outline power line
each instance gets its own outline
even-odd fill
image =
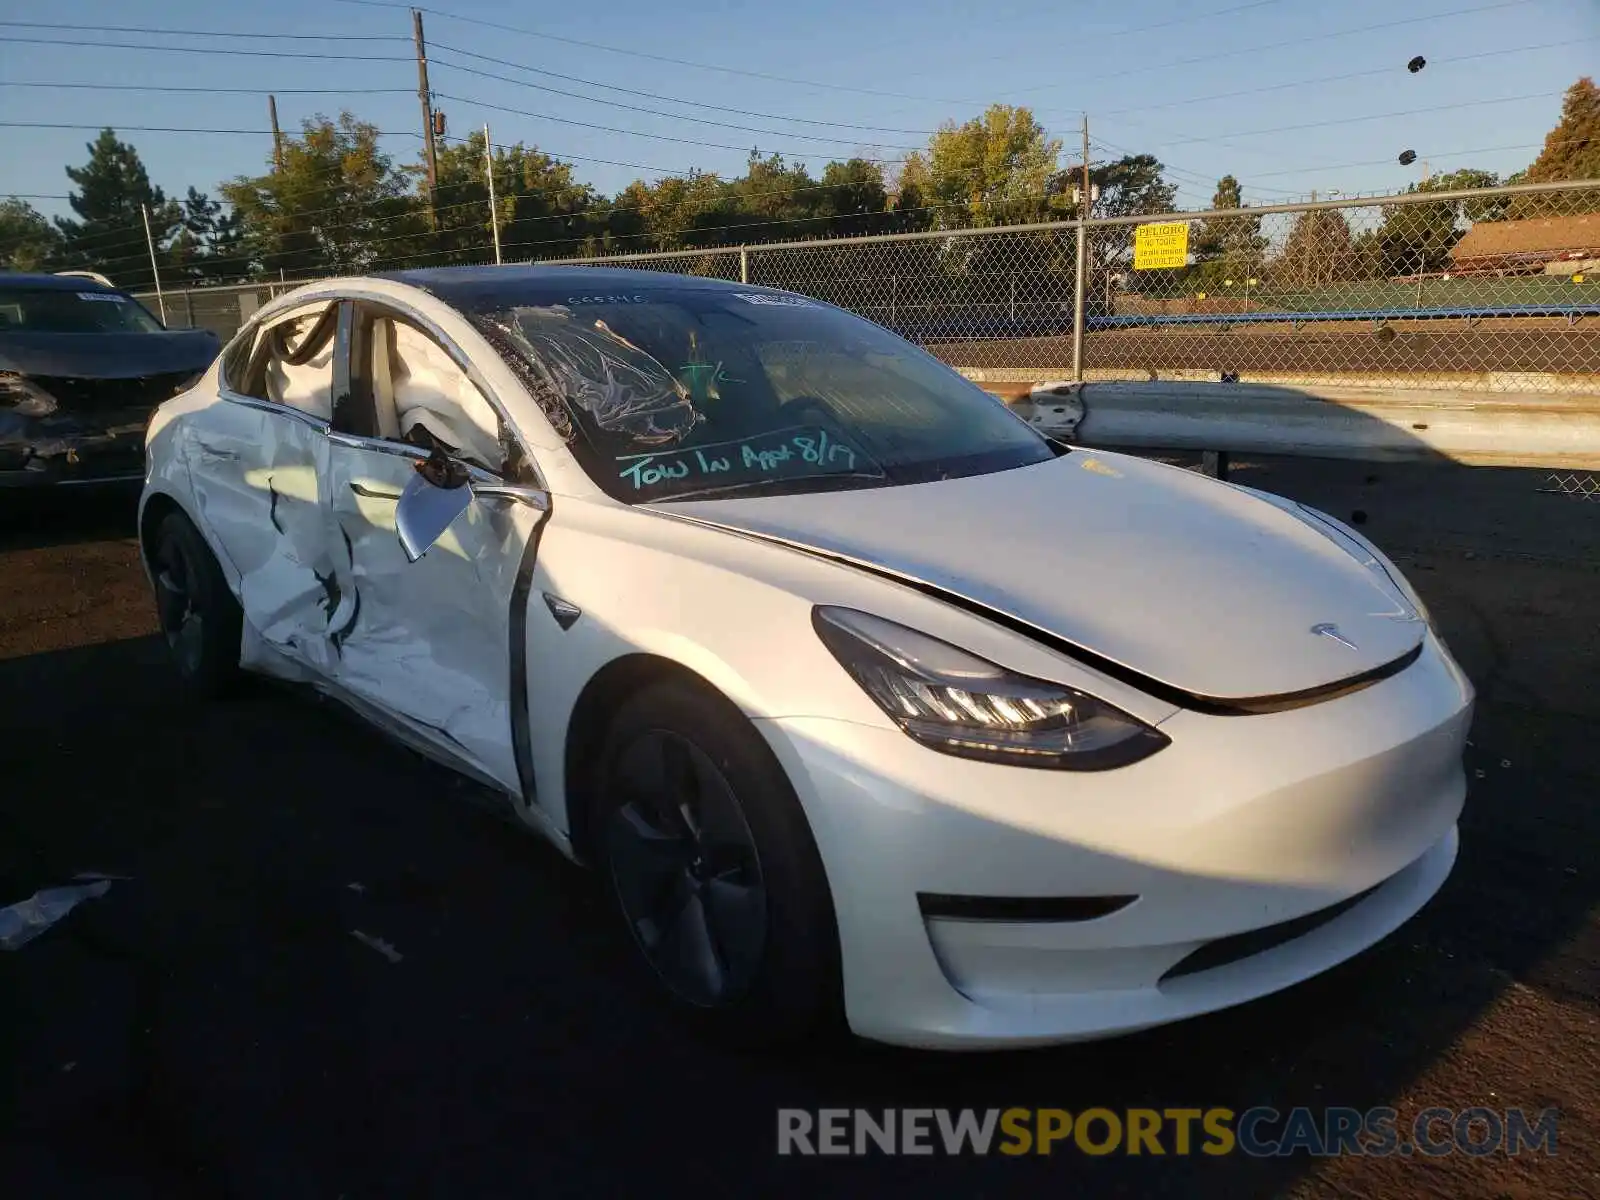
[[[0,80],[0,87],[185,93],[262,95],[273,93],[280,95],[338,95],[411,94],[411,88],[287,88],[268,86],[250,88],[240,87],[208,87],[188,85],[140,85],[87,82],[37,81],[20,81]]]
[[[1429,150],[1423,156],[1432,161],[1444,161],[1457,160],[1475,155],[1540,149],[1544,143],[1523,143],[1516,144],[1453,150],[1440,152]],[[1266,172],[1252,173],[1252,177],[1268,177],[1372,166],[1386,166],[1395,163],[1393,156],[1381,159],[1310,166]],[[1557,139],[1558,144],[1590,140],[1580,137],[1569,139]]]
[[[1381,67],[1314,78],[1293,80],[1288,82],[1127,108],[1100,111],[1099,116],[1109,118],[1131,113],[1146,112],[1207,102],[1293,89],[1297,90],[1322,84],[1397,73],[1402,69],[1396,64]],[[1600,40],[1600,35],[1585,37],[1535,45],[1487,51],[1444,59],[1430,59],[1429,66],[1433,68],[1506,55],[1567,47],[1573,44]]]
[[[1097,42],[1154,32],[1201,20],[1209,20],[1278,3],[1282,0],[1249,0],[1249,2],[1218,10],[1195,14],[1149,25],[1093,35],[1093,41]],[[962,65],[967,66],[996,61],[1014,62],[1017,57],[1014,53],[980,58],[962,58]],[[900,76],[907,79],[923,77],[930,74],[936,74],[949,68],[931,68],[927,70]]]
[[[240,49],[228,47],[167,46],[138,43],[105,42],[70,39],[52,39],[8,36],[0,40],[10,43],[167,52],[197,54],[348,61],[361,62],[411,62],[410,56],[353,55],[284,50],[280,51]]]
[[[438,92],[438,98],[536,119],[546,120],[596,130],[708,148],[748,152],[752,147],[723,143],[716,143],[698,139],[691,139],[608,126],[519,109],[476,99]],[[882,163],[897,163],[905,161],[898,159],[863,159],[867,161]],[[798,155],[791,151],[784,157],[803,157],[803,152]],[[771,131],[758,131],[772,133],[776,136],[791,136]]]
[[[0,128],[17,128],[77,130],[101,130],[109,128],[114,131],[236,135],[253,135],[270,136],[272,131],[260,129],[229,129],[219,128],[135,126],[103,123],[95,124],[0,121]],[[419,133],[408,131],[376,131],[376,137],[422,137]]]
[[[1189,58],[1146,64],[1120,71],[1074,80],[1074,85],[1090,84],[1131,75],[1214,61],[1225,58],[1287,48],[1313,42],[1321,42],[1358,34],[1515,7],[1523,7],[1538,0],[1497,0],[1493,3],[1324,33],[1312,34],[1271,43],[1235,48]],[[1066,86],[1061,84],[1048,84],[1015,91],[1011,95],[1024,95]]]
[[[921,96],[834,84],[783,76],[639,51],[556,35],[434,8],[398,3],[381,3],[376,0],[334,0],[339,3],[359,3],[371,7],[398,8],[417,8],[433,16],[555,42],[608,52],[646,60],[817,89],[883,97],[939,103],[964,104],[978,104],[982,101]]]
[[[357,41],[409,41],[399,35],[305,34],[291,33],[207,30],[182,28],[69,24],[0,20],[0,27],[23,28],[69,31],[146,34],[186,36],[245,38],[277,40]]]
[[[588,86],[675,104],[754,117],[868,132],[883,132],[928,135],[928,130],[854,124],[763,112],[707,103],[633,89],[558,73],[436,43],[431,48],[548,77]],[[521,86],[539,88],[531,82],[476,69],[444,60],[429,58],[435,64]],[[599,103],[611,103],[588,97],[579,97]]]
[[[689,116],[622,102],[597,98],[469,68],[432,58],[433,65],[500,80],[547,93],[676,120],[779,137],[788,137],[834,144],[852,142],[847,138],[761,128],[707,118]],[[885,148],[913,151],[922,147],[896,145]],[[560,118],[548,117],[554,121]]]
[[[1546,92],[1490,99],[1457,102],[1451,104],[1411,110],[1406,110],[1260,129],[1234,132],[1216,138],[1206,137],[1187,137],[1164,143],[1164,145],[1180,145],[1216,142],[1224,138],[1247,137],[1320,128],[1461,109],[1535,100],[1547,100],[1553,97],[1559,98],[1563,92]]]

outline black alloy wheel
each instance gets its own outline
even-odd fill
[[[843,1023],[839,936],[826,872],[806,814],[772,748],[740,709],[702,683],[677,676],[648,686],[618,706],[597,761],[591,795],[589,844],[627,936],[635,965],[658,999],[706,1038],[747,1049],[790,1044],[838,1030]]]
[[[675,732],[657,729],[641,733],[626,746],[611,778],[622,796],[607,825],[607,855],[619,905],[641,951],[671,991],[690,1004],[707,1007],[733,1002],[747,992],[760,964],[766,940],[766,891],[754,837],[726,778],[700,748]]]

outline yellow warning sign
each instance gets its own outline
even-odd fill
[[[1187,264],[1189,226],[1188,222],[1170,222],[1141,225],[1136,229],[1134,270],[1181,268]]]

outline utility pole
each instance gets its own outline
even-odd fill
[[[268,99],[269,118],[272,135],[274,172],[279,172],[283,171],[282,142],[275,99],[274,95],[269,94]]]
[[[437,185],[437,167],[435,129],[428,75],[422,13],[420,9],[412,9],[414,43],[418,69],[420,103],[422,116],[429,202],[430,226],[436,228],[435,197]]]
[[[1082,207],[1081,216],[1083,220],[1089,220],[1092,202],[1090,175],[1090,143],[1087,114],[1084,113],[1082,123]]]
[[[493,173],[492,146],[489,127],[487,122],[484,127],[484,145],[485,167],[496,265],[502,265],[501,246],[495,188]]]
[[[1079,382],[1083,381],[1083,343],[1085,326],[1088,220],[1091,212],[1090,147],[1087,113],[1084,113],[1082,125],[1082,178],[1076,248],[1075,293],[1073,320],[1073,380]]]

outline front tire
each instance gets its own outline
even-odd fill
[[[183,513],[173,511],[161,520],[150,557],[156,589],[158,620],[184,691],[197,699],[212,699],[224,695],[238,679],[242,629],[242,610],[227,585],[217,561],[196,528]]]
[[[653,686],[632,697],[615,716],[603,749],[592,828],[597,864],[635,952],[633,958],[657,996],[702,1035],[750,1049],[792,1043],[837,1027],[840,1008],[838,935],[824,869],[799,801],[771,750],[740,712],[706,689],[674,680]]]

